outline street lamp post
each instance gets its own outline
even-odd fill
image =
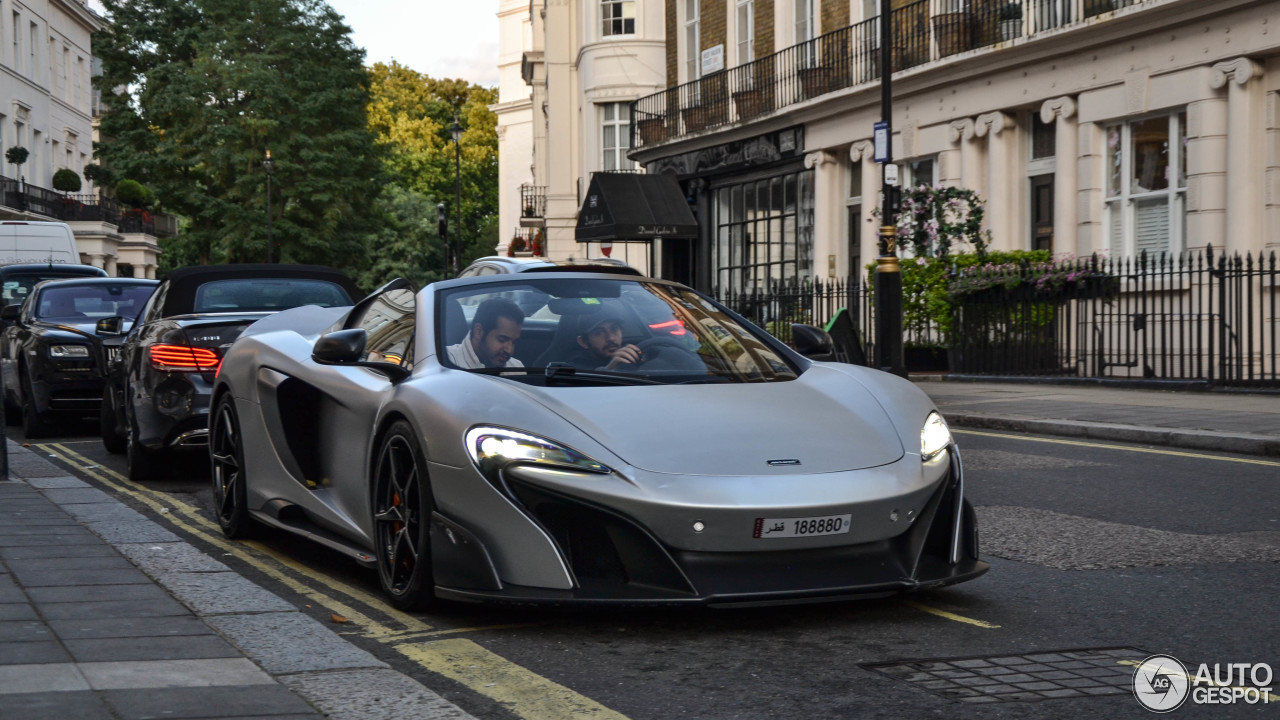
[[[447,207],[445,203],[441,202],[437,204],[437,231],[441,242],[442,252],[442,263],[441,280],[448,277],[450,264],[449,255],[448,225],[447,214]]]
[[[274,162],[271,156],[271,151],[267,149],[265,158],[262,163],[267,175],[267,248],[266,261],[268,264],[272,263],[273,251],[271,198],[272,175],[274,167]]]
[[[881,121],[877,129],[877,146],[883,141],[883,146],[877,148],[876,159],[882,162],[881,226],[875,279],[876,325],[876,366],[883,370],[906,377],[903,355],[903,336],[902,283],[896,239],[895,205],[897,174],[892,155],[892,4],[891,0],[880,0],[880,64],[881,86]]]
[[[459,123],[456,113],[450,130],[455,147],[455,184],[456,206],[455,219],[456,227],[454,235],[454,247],[452,271],[454,276],[458,275],[459,269],[460,242],[462,221],[461,208],[460,159],[460,141],[463,129]]]

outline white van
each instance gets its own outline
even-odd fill
[[[43,263],[54,264],[80,264],[80,258],[72,230],[66,223],[34,221],[0,221],[0,266],[16,264]]]

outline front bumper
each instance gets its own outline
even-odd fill
[[[458,524],[438,516],[433,524],[433,550],[438,596],[463,601],[533,602],[559,604],[763,604],[880,596],[958,583],[978,577],[990,568],[979,559],[976,517],[963,492],[963,474],[958,452],[951,446],[946,475],[924,495],[916,520],[897,535],[836,545],[826,544],[764,551],[684,549],[674,547],[631,517],[571,495],[524,483],[510,483],[510,491],[526,514],[552,538],[573,579],[572,588],[560,589],[513,585],[500,580],[487,547]]]

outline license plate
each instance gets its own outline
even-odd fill
[[[851,514],[829,516],[796,518],[756,518],[753,538],[785,538],[842,534],[850,532],[851,522]]]

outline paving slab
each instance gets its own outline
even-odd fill
[[[117,716],[110,711],[96,693],[85,690],[83,691],[20,693],[5,695],[0,702],[4,704],[4,720],[117,720]]]
[[[132,599],[76,602],[57,602],[47,603],[34,600],[40,613],[47,621],[81,619],[126,618],[139,618],[188,615],[191,611],[171,597],[166,596],[160,601],[151,600],[141,601]],[[154,588],[154,585],[142,585],[138,587]]]
[[[470,720],[471,716],[427,688],[400,673],[384,669],[367,669],[317,673],[304,673],[284,677],[281,682],[299,691],[321,710],[329,720],[368,720],[372,718],[413,718],[417,720]]]
[[[117,503],[111,496],[99,489],[90,487],[90,488],[52,489],[43,491],[47,498],[57,504],[63,506],[81,503]]]
[[[72,586],[138,584],[151,583],[150,579],[140,571],[131,566],[127,569],[120,568],[92,569],[73,569],[69,570],[55,569],[28,571],[14,571],[14,575],[19,583],[28,588],[47,586]]]
[[[72,660],[61,644],[54,639],[50,638],[45,640],[20,642],[0,642],[0,665],[17,665],[51,663],[68,663]]]
[[[71,488],[80,488],[91,487],[89,484],[77,478],[69,476],[58,476],[54,477],[32,477],[27,479],[27,484],[34,488],[40,489]]]
[[[268,671],[274,674],[285,674],[324,670],[352,668],[386,667],[385,663],[340,637],[314,619],[299,612],[284,612],[238,615],[224,615],[205,618],[207,622]],[[290,638],[292,642],[300,642],[311,650],[305,654],[297,653],[289,644],[278,641],[283,637]]]
[[[183,541],[169,543],[131,543],[117,545],[117,549],[135,565],[153,577],[165,572],[225,572],[230,571],[229,567]]]
[[[0,665],[0,696],[15,693],[42,692],[58,692],[90,689],[89,684],[75,664],[30,664],[28,665]],[[9,704],[0,699],[0,703]]]
[[[57,636],[65,640],[83,639],[138,637],[160,637],[202,635],[211,635],[215,632],[206,624],[192,615],[166,617],[98,618],[92,617],[51,621],[47,624]]]
[[[180,610],[183,610],[163,588],[152,585],[100,585],[81,588],[55,587],[28,588],[27,593],[32,602],[41,604],[80,603],[103,602],[127,602],[133,605],[158,605],[170,603]],[[41,609],[49,618],[49,607]]]
[[[308,714],[314,717],[314,709],[289,689],[273,682],[269,685],[224,686],[206,688],[183,688],[112,690],[102,691],[102,698],[123,718],[164,718],[168,719],[219,718]]]
[[[75,661],[82,663],[117,661],[166,661],[239,657],[243,654],[216,634],[175,637],[140,637],[63,640],[68,652]]]
[[[294,606],[237,574],[232,572],[215,573],[173,573],[159,578],[165,586],[198,614],[209,615],[254,612],[280,612],[297,610]]]
[[[86,535],[86,541],[90,544],[60,545],[28,545],[12,547],[6,547],[0,546],[0,559],[7,560],[20,560],[38,558],[76,557],[114,557],[119,555],[115,549],[104,543],[98,537],[98,542],[93,542],[93,538]]]

